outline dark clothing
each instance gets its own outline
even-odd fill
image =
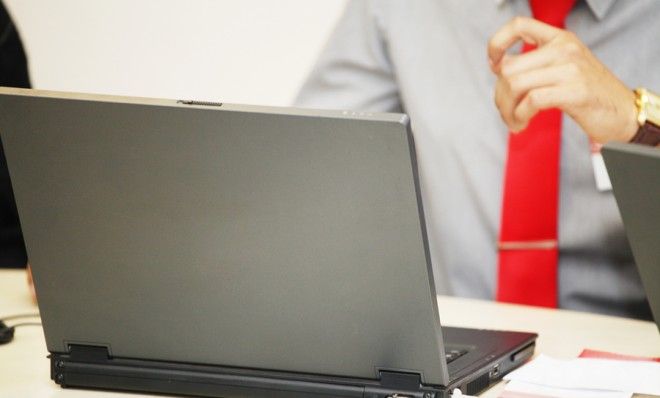
[[[0,268],[13,268],[26,267],[27,257],[19,222],[4,151],[0,142]],[[0,86],[30,88],[26,56],[17,31],[4,5],[0,2]]]

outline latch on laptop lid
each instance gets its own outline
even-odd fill
[[[212,106],[219,107],[224,106],[222,102],[205,101],[189,100],[179,100],[178,99],[177,104],[191,105],[206,106]]]

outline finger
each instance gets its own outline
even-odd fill
[[[524,17],[516,17],[506,24],[491,37],[488,44],[488,56],[491,65],[496,68],[506,51],[514,44],[520,40],[539,46],[548,42],[554,38],[561,30],[533,19]]]
[[[561,58],[561,50],[552,46],[546,46],[521,54],[514,55],[508,54],[502,58],[499,73],[504,76],[511,76],[535,69],[546,67],[557,63]]]
[[[495,102],[498,110],[503,121],[504,121],[508,128],[512,128],[513,124],[514,124],[513,117],[514,106],[515,104],[509,92],[508,91],[508,87],[506,83],[503,79],[498,79],[495,89]]]
[[[571,81],[578,73],[578,68],[572,64],[564,64],[560,65],[553,65],[546,67],[528,71],[504,78],[508,85],[510,94],[517,106],[524,96],[531,90],[543,87],[562,84]]]
[[[501,117],[506,125],[511,131],[516,132],[524,128],[525,126],[520,124],[515,118],[515,109],[518,103],[508,90],[505,83],[500,82],[496,87],[496,104]]]
[[[527,95],[530,91],[544,87],[564,85],[571,81],[576,74],[576,69],[574,65],[567,64],[546,67],[526,72],[505,78],[501,77],[498,81],[496,87],[496,103],[502,117],[508,127],[515,131],[517,131],[525,127],[527,120],[519,120],[515,113],[520,103]]]
[[[554,108],[560,108],[568,104],[567,98],[570,98],[570,89],[565,86],[547,86],[534,89],[528,92],[515,109],[513,116],[514,123],[517,127],[514,132],[523,130],[528,124],[532,117],[542,110]]]

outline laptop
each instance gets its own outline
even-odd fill
[[[446,397],[455,387],[468,394],[477,394],[532,356],[536,334],[441,327],[419,189],[413,139],[406,115],[312,110],[75,94],[0,88],[0,128],[32,270],[50,359],[52,379],[61,386],[215,397]]]
[[[624,224],[626,232],[653,315],[660,331],[660,246],[657,241],[660,236],[660,149],[636,144],[610,143],[603,147],[602,152],[612,184],[614,193]]]

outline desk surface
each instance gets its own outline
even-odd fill
[[[625,354],[660,357],[660,334],[654,323],[564,310],[553,310],[450,297],[439,297],[440,316],[443,325],[480,328],[517,330],[538,332],[539,336],[536,352],[564,358],[575,357],[585,348],[617,352]],[[4,397],[115,398],[124,395],[118,393],[63,389],[49,379],[49,362],[46,357],[47,353],[41,328],[26,326],[17,329],[14,342],[0,347],[0,397]],[[24,271],[0,270],[0,318],[10,315],[38,311],[29,296]],[[497,397],[504,385],[500,384],[485,392],[482,397]],[[153,397],[153,395],[130,394],[133,398]]]

